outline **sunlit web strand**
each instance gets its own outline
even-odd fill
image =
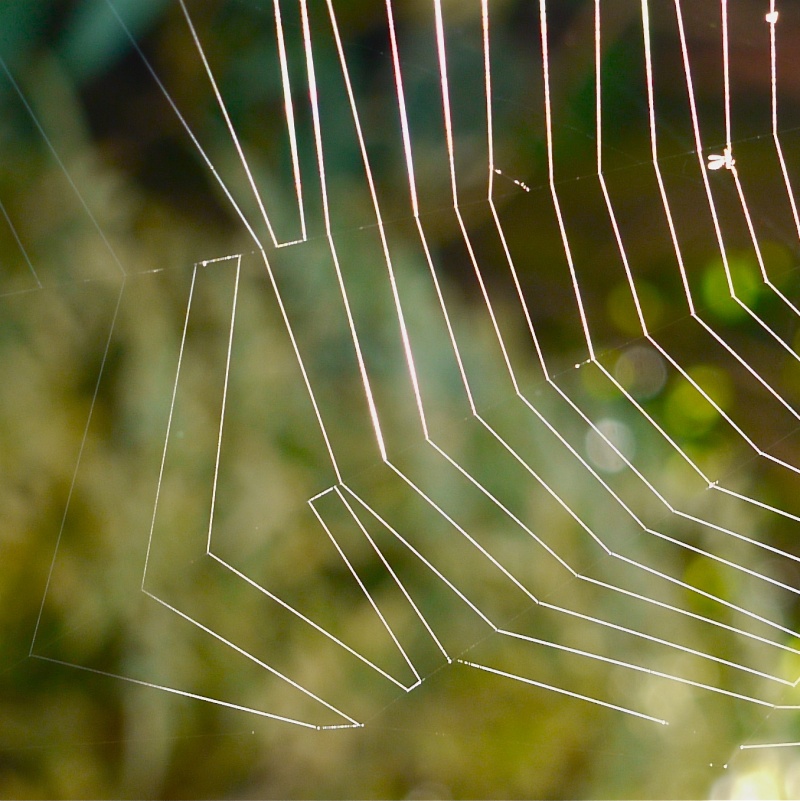
[[[4,204],[0,201],[0,210],[7,223],[16,243],[19,248],[28,267],[37,285],[38,290],[42,288],[42,284],[29,256],[29,255],[20,238],[16,228],[13,223],[8,214]]]
[[[632,279],[627,261],[622,244],[618,226],[616,220],[605,185],[605,181],[602,172],[602,135],[601,137],[602,125],[600,115],[599,55],[600,51],[599,46],[600,41],[599,36],[599,1],[596,5],[596,18],[597,22],[595,43],[596,59],[597,89],[598,149],[598,172],[603,192],[612,221],[612,223],[617,241],[622,253],[627,275],[631,286],[640,319],[644,332],[647,337],[658,349],[683,375],[688,380],[698,389],[707,401],[719,411],[731,424],[735,425],[728,415],[722,411],[706,392],[693,381],[686,371],[682,368],[667,354],[663,350],[650,336],[647,331],[644,319]],[[666,500],[642,475],[617,447],[615,444],[607,439],[602,431],[596,427],[593,423],[558,387],[554,381],[553,383],[556,389],[559,393],[585,420],[593,429],[596,433],[604,439],[608,445],[627,466],[634,471],[637,475],[670,511],[677,514],[685,517],[695,522],[706,524],[726,533],[732,533],[694,517],[681,512],[671,505]],[[665,433],[661,428],[657,426],[659,430],[668,440],[684,457],[695,470],[701,475],[708,486],[715,486],[714,482],[710,481],[695,464]],[[625,390],[619,385],[617,381],[610,376],[604,366],[595,359],[590,359],[590,361],[594,361],[600,368],[626,396],[633,400]],[[597,479],[606,487],[608,491],[614,494],[611,490],[599,476],[584,461],[584,467],[594,474]],[[490,72],[487,68],[486,76],[487,86],[487,96],[490,96]],[[760,545],[762,544],[741,535],[736,535],[754,545]],[[629,509],[622,504],[625,509],[631,514],[639,525],[646,529],[643,523],[635,517]],[[777,549],[773,549],[778,553],[791,559],[790,555]],[[549,96],[545,85],[545,103],[549,104]],[[499,232],[504,243],[505,241],[501,227],[499,227]],[[738,427],[735,428],[743,435],[748,442],[751,442]],[[651,115],[651,130],[653,130],[654,120],[654,116]],[[583,461],[581,456],[575,453],[573,454]],[[513,273],[516,275],[516,271],[513,271],[513,263],[511,265]],[[552,147],[549,152],[552,159]],[[505,252],[510,255],[506,246]],[[563,235],[566,235],[564,229],[562,228]],[[555,192],[555,185],[551,188]],[[738,497],[745,497],[737,494]],[[490,154],[492,149],[490,144]],[[547,75],[547,69],[544,74]],[[622,502],[618,498],[618,502]]]
[[[595,43],[597,116],[597,147],[598,175],[602,192],[608,209],[614,234],[621,253],[627,278],[630,285],[635,306],[645,337],[701,394],[746,441],[761,455],[765,455],[691,377],[660,345],[648,332],[623,245],[620,232],[608,193],[602,167],[602,140],[600,70],[599,0],[595,2]],[[487,1],[483,0],[482,7],[484,38],[488,134],[489,144],[489,203],[518,297],[541,365],[546,378],[550,380],[550,374],[531,320],[530,314],[496,209],[493,189],[495,172],[491,101],[491,71],[489,54],[488,19]],[[716,486],[664,430],[616,380],[597,359],[592,360],[626,398],[638,409],[709,487]],[[619,456],[627,461],[622,453],[589,421],[595,431]],[[684,286],[688,289],[684,270],[682,272]],[[674,233],[670,217],[670,227]],[[675,510],[667,504],[671,511]]]
[[[623,661],[606,657],[586,651],[567,647],[548,641],[530,637],[503,629],[486,617],[463,596],[461,597],[490,625],[495,634],[529,642],[548,648],[552,648],[638,672],[647,673],[664,679],[673,681],[771,708],[773,705],[768,702],[742,694],[736,693]],[[743,670],[790,687],[791,682],[724,660],[647,635],[629,628],[609,623],[590,616],[581,615],[555,605],[542,603],[543,606],[554,611],[576,616],[587,621],[604,625],[633,636],[639,637],[671,647],[676,647],[685,652],[720,663],[733,668]],[[548,685],[514,674],[510,674],[487,668],[504,676],[552,690],[558,693],[565,693],[602,706],[610,706],[605,702],[599,699],[579,695],[552,685]],[[360,498],[353,495],[362,505],[408,547],[408,543],[384,520]],[[611,705],[615,709],[630,714],[655,720],[650,717],[629,708]],[[447,581],[424,557],[412,548],[416,555],[443,580]],[[459,659],[460,663],[473,667],[482,667]],[[461,594],[449,581],[450,588]]]
[[[775,0],[770,0],[770,9],[767,20],[769,25],[770,37],[770,74],[771,96],[772,126],[772,135],[775,146],[776,153],[778,157],[787,195],[798,236],[800,241],[800,218],[784,155],[781,141],[778,131],[776,44],[776,24],[778,17],[778,13],[775,8]],[[800,310],[793,307],[799,315]]]
[[[775,29],[778,19],[778,13],[775,9],[775,0],[770,1],[770,10],[764,18],[769,27],[770,45],[770,70],[772,133],[773,140],[794,222],[800,237],[800,220],[779,137],[777,131],[777,97]],[[734,165],[733,176],[746,218],[749,231],[764,282],[781,301],[796,314],[800,316],[800,311],[771,280],[767,272],[763,257],[744,198],[738,172]],[[726,125],[730,125],[729,46],[727,27],[727,2],[723,7],[725,78]],[[731,134],[730,129],[726,127],[728,151],[732,153]]]
[[[400,85],[399,81],[398,80],[398,85]],[[441,49],[441,44],[440,46],[440,51]],[[451,162],[452,164],[452,159]]]
[[[335,728],[329,726],[323,727],[303,721],[263,711],[258,709],[221,700],[214,697],[199,694],[157,683],[152,682],[76,664],[61,660],[36,654],[31,654],[32,657],[54,664],[77,669],[109,678],[121,680],[137,686],[158,690],[186,698],[197,700],[234,710],[249,713],[262,717],[310,729]]]
[[[650,27],[648,2],[642,1],[642,18],[645,53],[646,83],[647,89],[652,162],[666,219],[684,290],[691,316],[757,379],[774,396],[796,416],[796,412],[747,364],[708,326],[695,310],[693,298],[689,286],[681,248],[679,244],[672,213],[660,169],[655,118],[655,107],[652,60],[649,33]],[[658,348],[662,355],[670,361],[694,387],[759,455],[795,472],[800,472],[797,468],[765,452],[754,443],[730,417],[687,372],[676,363],[649,335],[649,340]],[[679,5],[676,1],[676,8],[681,34],[682,51],[689,92],[690,103],[695,117],[694,96],[691,86],[691,76],[688,70],[688,56]],[[704,181],[707,181],[704,165],[700,159],[700,166]],[[630,275],[628,279],[636,296]],[[645,326],[644,331],[647,336],[647,330]]]
[[[113,315],[106,340],[100,367],[93,391],[88,413],[78,450],[75,467],[72,474],[65,504],[61,519],[40,605],[35,624],[29,651],[29,656],[36,656],[34,651],[41,623],[64,533],[67,520],[76,486],[77,478],[86,446],[90,427],[93,420],[105,367],[107,362],[114,334],[125,287],[124,278],[117,297]]]
[[[440,45],[439,43],[440,60],[443,52],[443,39],[441,23],[441,17],[437,21],[439,24],[439,28],[437,32],[439,39]],[[452,166],[452,137],[449,140],[449,153],[451,157],[451,176],[453,181],[453,185],[455,188],[455,178],[454,169]],[[446,102],[445,108],[446,110],[450,107],[447,104],[447,87],[445,77],[446,73],[443,73],[443,96]],[[469,244],[465,229],[461,221],[462,232],[464,235],[469,249]],[[474,259],[474,255],[470,250],[470,255],[473,262],[473,266],[477,269],[477,263]],[[456,195],[454,198],[454,207],[458,212],[458,200]],[[499,330],[496,324],[496,320],[493,320],[494,325],[496,333],[499,335]],[[589,618],[595,622],[600,623],[602,622],[593,618]],[[441,514],[445,514],[443,509],[437,509]],[[354,325],[352,329],[353,333],[353,336],[356,336]],[[488,302],[488,296],[486,295],[484,289],[484,297]],[[714,559],[714,555],[711,554],[706,554],[709,556]],[[419,488],[414,485],[415,489],[419,490]],[[512,377],[513,375],[513,371],[511,371]],[[450,522],[454,524],[454,520]],[[562,231],[564,230],[562,224]],[[730,564],[729,561],[725,563]],[[479,271],[478,273],[479,277],[480,275]],[[650,533],[656,533],[655,531]],[[462,532],[465,534],[467,532]],[[761,578],[765,578],[760,576],[759,576]],[[491,314],[491,307],[490,312]],[[557,202],[557,196],[556,199]]]
[[[318,115],[318,112],[315,112],[315,134],[317,146],[317,151],[319,159],[319,164],[321,175],[323,179],[323,188],[326,213],[326,222],[329,240],[331,245],[332,252],[334,256],[334,263],[337,270],[337,278],[339,282],[340,288],[346,307],[347,305],[347,296],[344,284],[344,280],[341,275],[333,246],[332,236],[330,231],[329,222],[327,218],[327,190],[324,181],[324,164],[321,158],[322,149],[321,146],[321,134]],[[454,201],[454,208],[459,216],[462,233],[467,240],[467,235],[465,227],[460,217],[459,207],[455,181],[455,169],[452,155],[453,151],[452,132],[448,130],[448,152],[450,160],[451,172],[451,179],[453,183]],[[441,65],[446,65],[446,55],[444,51],[444,43],[443,24],[441,18],[441,9],[438,3],[434,6],[437,13],[437,41]],[[358,335],[352,315],[349,312],[349,307],[348,310],[348,323],[350,327],[352,337],[354,341],[354,345],[358,351],[359,348],[358,339]],[[376,428],[376,432],[380,443],[382,443],[382,439],[380,437],[380,430],[377,419],[377,410],[373,404],[370,408],[370,412],[373,417],[373,422]],[[310,72],[313,77],[313,62],[311,59],[311,49],[310,35],[306,39],[305,45],[307,49],[306,52],[307,58],[310,65]],[[359,365],[361,372],[362,380],[365,385],[365,389],[368,390],[369,381],[366,372],[366,368],[362,360],[359,360]],[[407,351],[407,366],[414,376],[413,358],[411,358],[410,346],[409,344]],[[419,391],[417,391],[416,394],[418,401],[418,410],[424,422],[424,412],[421,401]],[[446,74],[446,69],[443,69],[443,95],[446,101],[447,97]],[[312,79],[312,85],[314,85],[314,90],[312,93],[312,111],[315,107],[316,99],[316,88]],[[480,274],[476,260],[473,252],[470,250],[470,255],[479,277],[480,279]],[[455,524],[446,514],[442,508],[437,508],[438,513]],[[395,293],[395,303],[397,308],[400,309],[400,305],[399,294]],[[587,698],[584,700],[587,700],[607,706],[609,705],[595,699]],[[405,478],[408,482],[412,483],[412,488],[420,492],[422,491],[408,479],[401,474],[401,477]],[[484,556],[493,562],[494,558],[488,552],[484,552]],[[495,326],[495,331],[499,336],[499,330],[496,319],[493,322]],[[307,32],[308,25],[307,16],[304,17],[304,26]],[[224,411],[220,421],[220,441],[221,439],[221,435]],[[572,270],[573,280],[577,291],[577,280],[573,271]],[[388,249],[385,245],[385,239],[384,242],[384,251],[388,261]],[[595,623],[600,623],[602,626],[602,622],[594,618],[587,618]],[[446,102],[445,107],[446,113],[449,114],[449,104]],[[488,302],[488,295],[483,287],[484,297]],[[561,220],[559,218],[563,235],[566,236]],[[209,630],[207,632],[218,638],[220,636]],[[398,89],[401,85],[400,80],[398,76],[397,83]],[[341,489],[349,491],[349,489],[345,484]],[[409,143],[408,158],[410,163],[410,145]],[[276,295],[280,301],[280,294],[276,289]],[[514,370],[509,370],[513,380],[514,380],[513,371]],[[386,458],[385,449],[381,448],[385,458]],[[556,688],[550,688],[555,690],[558,692],[564,692]],[[519,677],[514,677],[526,682],[529,680],[522,679]],[[485,17],[488,25],[488,15],[484,14]],[[614,707],[629,712],[631,710],[626,710],[619,707]],[[554,199],[557,204],[557,196],[554,195]],[[391,264],[389,264],[390,271],[390,275],[392,275],[391,268]],[[507,361],[507,365],[510,369],[510,361]],[[389,466],[398,471],[389,462]],[[303,5],[303,11],[305,16],[305,5]],[[231,328],[231,336],[232,332],[233,320],[232,319]],[[355,117],[355,107],[353,102],[354,115]],[[471,539],[467,533],[467,532],[462,532],[466,534],[471,541]],[[177,609],[173,609],[179,614],[181,614]],[[425,497],[428,501],[432,500],[426,496]],[[422,228],[420,225],[420,232],[422,235]],[[211,527],[209,530],[209,539],[210,537]],[[386,7],[391,8],[390,3]],[[341,495],[337,488],[337,494]],[[495,566],[499,566],[495,560]],[[332,11],[330,4],[328,8]],[[417,215],[417,220],[419,225],[419,219]],[[552,167],[552,160],[549,165]],[[188,317],[188,307],[187,309],[187,319]],[[591,343],[587,341],[591,348]],[[511,577],[509,573],[506,577]],[[415,195],[412,191],[412,197]],[[218,444],[218,453],[219,451],[219,442]],[[453,464],[457,467],[459,466],[454,463]],[[210,538],[209,540],[209,549],[210,547]],[[489,312],[492,313],[491,307]],[[432,262],[430,262],[432,270]],[[578,297],[578,301],[580,304],[580,300]],[[466,596],[462,597],[466,600]],[[551,607],[555,609],[559,607]],[[577,695],[574,697],[582,697]],[[333,454],[330,455],[333,459]],[[553,179],[551,175],[551,182]],[[176,378],[176,385],[177,383],[177,376]],[[214,524],[211,522],[210,526]],[[492,624],[495,629],[497,628]],[[528,681],[532,683],[536,682]]]
[[[179,352],[178,362],[169,410],[166,433],[159,471],[158,480],[140,588],[143,593],[176,615],[217,640],[226,646],[337,714],[353,725],[359,725],[357,721],[339,710],[270,665],[202,623],[187,613],[182,611],[146,588],[147,576],[159,503],[170,436],[185,347],[191,308],[194,295],[198,265],[194,266]],[[229,358],[234,326],[237,292],[234,296],[230,325],[228,359]],[[220,436],[218,454],[221,441],[224,413],[224,404],[219,426]],[[215,471],[212,498],[216,498],[216,485],[218,473]],[[225,394],[227,394],[228,369],[226,371]],[[213,517],[213,505],[208,516]],[[211,535],[211,521],[209,527],[209,543]],[[237,290],[238,288],[238,269],[237,271]],[[218,470],[219,464],[218,458],[216,464]]]
[[[356,357],[376,442],[382,461],[387,462],[387,452],[369,375],[366,366],[340,264],[335,245],[330,222],[330,211],[323,151],[317,88],[307,8],[307,0],[300,0],[305,52],[308,73],[315,146],[322,196],[324,222],[328,246],[330,251]]]
[[[4,60],[0,56],[0,66],[26,110],[52,156],[60,169],[110,255],[120,274],[124,277],[127,272],[97,218],[75,183],[74,179],[56,150],[51,139],[43,127],[31,105]]]
[[[739,435],[753,448],[756,453],[796,472],[797,468],[762,451],[714,400],[660,344],[649,332],[631,270],[628,258],[612,203],[607,189],[603,168],[603,139],[601,75],[600,60],[600,0],[595,0],[595,61],[596,125],[598,178],[615,239],[643,334],[647,340],[702,396]],[[794,519],[800,519],[775,507],[726,488],[708,477],[663,428],[619,382],[600,361],[595,361],[598,367],[617,389],[637,410],[664,439],[705,482],[710,489],[717,489],[741,500]],[[614,443],[607,443],[625,463],[638,474],[671,512],[701,523],[706,523],[676,509],[641,475]],[[774,551],[788,558],[797,558],[788,553],[729,531],[725,532],[744,539],[751,544]],[[654,113],[651,117],[651,133],[654,129]],[[650,43],[646,41],[646,53]]]
[[[307,14],[304,6],[302,5],[305,48],[311,91],[312,112],[314,121],[315,138],[323,195],[323,206],[329,242],[346,311],[353,341],[359,357],[359,366],[370,406],[377,438],[382,451],[386,453],[382,443],[382,436],[372,395],[364,363],[360,353],[360,348],[353,318],[350,310],[343,279],[338,264],[338,259],[333,242],[330,226],[324,162],[322,156],[322,145],[317,102],[316,83],[314,69],[313,58]],[[371,597],[362,585],[361,586],[368,600],[379,616],[414,673],[419,678],[414,667],[411,663]],[[347,561],[327,526],[312,505],[312,508],[331,538],[341,557]],[[221,443],[222,420],[220,426],[220,439],[218,443],[218,456]],[[351,572],[360,584],[360,580],[355,572],[348,563]],[[199,38],[194,34],[194,42],[200,48]],[[209,531],[209,545],[211,534],[211,521]],[[243,151],[239,150],[240,156],[244,159]],[[204,62],[208,70],[208,62],[204,58]],[[223,105],[220,97],[218,97],[221,106]],[[209,74],[209,78],[213,81],[213,76]],[[291,609],[298,614],[297,610]]]
[[[689,61],[682,25],[679,23],[685,75],[689,97],[692,126],[702,179],[730,296],[743,311],[752,319],[796,361],[800,358],[793,350],[763,319],[738,297],[731,272],[728,254],[723,240],[719,217],[708,178],[706,166],[703,161],[700,130]],[[733,146],[731,138],[731,104],[727,1],[721,0],[725,128],[726,136],[727,171],[732,175],[740,204],[754,251],[762,273],[768,285],[783,300],[783,295],[774,288],[767,278],[762,255],[733,155]],[[679,0],[676,0],[676,7],[680,18]],[[791,406],[787,405],[791,412]]]
[[[275,276],[262,244],[228,187],[221,177],[204,149],[126,24],[114,6],[112,0],[105,1],[125,33],[128,40],[158,87],[160,92],[176,116],[192,143],[232,206],[237,216],[253,240],[262,259],[287,333],[290,339],[293,352],[302,376],[305,387],[312,404],[315,416],[325,443],[337,480],[341,480],[339,469],[317,399],[311,384],[288,313],[279,290]],[[199,38],[195,40],[200,48]]]
[[[700,171],[713,223],[716,239],[725,270],[731,295],[748,314],[766,330],[771,331],[758,316],[736,297],[731,278],[726,249],[722,237],[722,233],[707,174],[702,158],[702,146],[690,64],[680,0],[674,0],[680,40],[683,65],[693,129]],[[706,323],[700,315],[693,315],[703,328],[752,376],[763,386],[765,390],[796,418],[800,421],[800,413],[773,388],[770,384],[715,331]],[[652,69],[650,48],[648,43],[646,54],[648,65],[648,97],[652,100]],[[658,156],[655,138],[655,126],[651,123],[651,136],[653,140],[654,159]],[[643,18],[647,11],[648,0],[643,0]],[[649,26],[644,26],[645,36],[649,44]],[[654,113],[654,104],[650,111],[652,120]],[[729,116],[729,100],[725,114]],[[666,195],[662,195],[666,205]],[[725,0],[721,0],[724,8]],[[775,334],[771,332],[774,339]]]
[[[487,73],[487,79],[488,77],[488,71]],[[452,163],[452,157],[451,159],[451,165]],[[440,45],[440,49],[441,51],[441,47]],[[598,433],[600,433],[599,431]],[[611,444],[610,442],[609,444]]]
[[[396,84],[398,88],[398,95],[401,102],[401,112],[403,115],[403,129],[406,140],[406,149],[409,171],[412,177],[413,177],[413,166],[410,155],[411,152],[406,133],[408,129],[404,113],[404,105],[402,102],[402,81],[398,74],[396,78]],[[452,154],[452,136],[448,140],[448,146],[450,149],[451,179],[453,187],[455,186],[454,172]],[[443,51],[443,38],[440,19],[437,22],[438,26],[438,35],[442,41],[439,46],[440,54],[440,62],[445,63],[442,57]],[[519,525],[530,532],[527,528],[504,507],[498,503],[496,499],[492,498],[493,502],[498,505]],[[413,199],[415,196],[415,192],[413,178],[410,181],[410,186]],[[447,86],[446,81],[443,81],[443,95],[446,99]],[[491,432],[497,436],[495,432],[481,419],[479,415],[476,415],[481,421]],[[445,119],[448,120],[449,116],[447,113],[449,106],[447,102],[445,102]],[[487,20],[486,7],[484,6],[483,14],[484,16],[484,26],[486,26]],[[398,62],[396,53],[396,49],[394,52],[395,68],[398,69]],[[598,541],[608,553],[608,550],[599,539]],[[392,42],[396,42],[396,38],[392,32]],[[457,346],[453,338],[453,344],[457,353]],[[487,71],[487,86],[489,85],[488,70]],[[452,332],[452,328],[448,324],[448,330]],[[468,476],[476,485],[480,487],[472,478]],[[461,469],[458,465],[453,462],[454,466]],[[559,561],[561,561],[557,554],[554,554]],[[487,88],[487,97],[490,97],[489,92]],[[444,456],[449,459],[448,455],[443,453]],[[390,25],[392,25],[392,21],[390,16]],[[592,536],[597,537],[592,532]],[[567,568],[572,572],[573,572],[571,568]],[[488,49],[485,50],[488,54]],[[484,492],[486,491],[482,488],[481,488]],[[455,199],[457,201],[457,195]]]

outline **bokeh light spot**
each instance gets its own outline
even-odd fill
[[[650,347],[643,345],[636,345],[627,349],[620,357],[615,365],[614,372],[616,379],[635,397],[639,399],[648,399],[657,395],[666,383],[667,373],[663,359],[657,351]]]
[[[625,461],[622,456],[632,460],[635,452],[635,438],[629,427],[620,421],[610,418],[604,418],[596,424],[597,430],[591,429],[587,432],[585,442],[586,454],[593,465],[603,472],[614,473],[621,471],[625,466]]]
[[[631,289],[627,282],[622,282],[614,287],[609,294],[607,300],[607,313],[609,318],[619,331],[632,336],[641,336],[643,333]],[[655,286],[643,281],[636,281],[636,293],[648,328],[658,327],[664,316],[664,301],[660,292]]]
[[[748,313],[732,296],[724,264],[721,258],[716,257],[708,263],[703,272],[701,289],[703,302],[715,316],[726,321],[734,321],[745,317]],[[747,253],[728,253],[727,258],[730,277],[736,297],[747,307],[753,308],[764,285],[755,255]]]
[[[687,371],[689,376],[700,387],[707,397],[689,381],[682,377],[678,381],[671,389],[666,399],[665,412],[671,428],[675,432],[683,436],[696,437],[707,433],[717,421],[721,412],[730,410],[733,399],[733,389],[731,379],[725,371],[709,365],[698,365]]]

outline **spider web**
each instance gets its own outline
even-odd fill
[[[6,65],[10,88],[58,169],[52,192],[69,211],[53,217],[52,235],[63,252],[38,261],[12,211],[1,208],[21,268],[4,278],[9,319],[50,315],[52,296],[62,297],[85,330],[74,346],[93,353],[90,401],[68,412],[86,422],[63,433],[74,455],[29,656],[297,727],[320,730],[385,728],[451,688],[501,697],[524,713],[542,708],[577,717],[599,730],[624,720],[623,748],[643,743],[692,762],[686,773],[709,783],[733,750],[795,745],[799,652],[794,616],[799,589],[791,529],[799,520],[790,489],[796,480],[796,301],[792,266],[800,231],[791,170],[794,132],[780,123],[780,33],[793,11],[776,4],[646,2],[624,9],[598,1],[583,7],[585,38],[555,61],[552,5],[534,3],[530,75],[507,75],[488,0],[466,11],[432,0],[424,37],[408,37],[399,5],[386,1],[377,74],[365,77],[351,17],[333,1],[236,9],[271,38],[258,76],[274,86],[273,116],[260,148],[258,126],[227,105],[236,74],[214,59],[214,34],[201,7],[179,0],[180,35],[201,64],[207,120],[181,102],[186,87],[170,84],[131,34],[130,43],[206,173],[209,191],[231,210],[244,235],[230,255],[199,254],[195,264],[137,264],[117,248],[88,164],[72,163]],[[619,144],[609,106],[608,32],[628,26],[641,93],[628,126],[639,138]],[[749,58],[772,91],[758,105],[737,110],[730,31],[750,44]],[[590,131],[569,120],[554,75],[585,65]],[[70,247],[69,215],[92,228],[106,255],[80,259]],[[110,606],[127,634],[117,654],[97,653],[103,633],[99,607]],[[127,397],[126,430],[116,430],[103,413],[107,396]],[[27,388],[59,383],[22,360],[14,373]],[[128,473],[108,475],[109,448],[128,450]],[[513,138],[506,130],[514,103],[526,108],[526,127]],[[714,107],[699,102],[700,75],[722,100]],[[592,299],[613,283],[609,316]],[[75,532],[92,526],[107,532],[101,540],[76,538]],[[524,136],[542,143],[538,159],[518,144]],[[110,1],[107,11],[127,34],[131,25]],[[715,47],[702,51],[697,32],[711,28]],[[681,308],[659,304],[659,292],[679,295]],[[473,287],[466,313],[458,282]],[[608,320],[623,316],[625,335]]]

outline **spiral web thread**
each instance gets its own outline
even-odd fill
[[[571,681],[560,684],[524,671],[528,651],[555,651],[574,664],[601,663],[621,676],[638,675],[691,690],[692,697],[712,694],[771,713],[796,709],[791,692],[800,678],[786,666],[800,654],[796,632],[779,616],[727,599],[664,570],[612,533],[620,520],[636,538],[707,560],[792,604],[800,589],[784,580],[780,567],[800,561],[795,555],[691,510],[696,495],[706,493],[745,509],[798,522],[800,518],[752,489],[743,491],[702,465],[608,364],[583,299],[580,261],[574,254],[555,155],[560,132],[552,108],[547,2],[538,5],[544,121],[549,196],[585,357],[569,372],[548,353],[537,330],[536,299],[525,295],[523,269],[506,234],[500,195],[509,189],[530,196],[533,187],[495,162],[492,10],[488,0],[480,1],[484,94],[470,112],[481,117],[486,138],[484,216],[493,227],[515,306],[540,372],[534,393],[529,388],[530,364],[521,365],[507,342],[509,332],[470,234],[475,202],[465,203],[449,72],[449,38],[441,0],[433,0],[431,10],[451,210],[514,403],[553,443],[545,454],[522,447],[481,399],[482,379],[464,353],[462,335],[452,317],[438,253],[429,240],[427,215],[420,197],[427,173],[420,169],[406,90],[407,73],[392,0],[386,1],[385,14],[397,117],[390,122],[404,161],[408,210],[468,417],[466,424],[485,432],[494,452],[521,470],[532,490],[548,498],[592,549],[592,560],[578,566],[514,504],[465,465],[449,442],[418,366],[422,335],[415,332],[389,222],[385,218],[334,2],[327,0],[323,13],[337,58],[355,144],[360,156],[374,242],[371,265],[380,264],[405,369],[403,394],[389,399],[413,410],[415,447],[427,449],[440,470],[457,474],[479,502],[494,510],[506,530],[526,541],[528,557],[554,579],[541,589],[468,528],[407,461],[391,431],[393,418],[376,389],[362,323],[352,300],[352,266],[341,253],[342,230],[334,222],[336,196],[326,177],[324,93],[315,71],[316,35],[305,0],[299,2],[307,97],[291,81],[280,2],[272,7],[299,233],[283,240],[232,120],[188,5],[178,2],[245,179],[236,190],[226,180],[132,36],[131,41],[251,240],[253,251],[198,262],[192,272],[140,583],[143,595],[304,697],[319,714],[310,717],[281,713],[130,675],[117,676],[127,681],[309,728],[361,727],[369,722],[219,630],[159,588],[150,573],[166,467],[175,442],[173,420],[197,282],[209,268],[222,267],[233,285],[206,536],[205,557],[279,607],[389,687],[390,697],[415,692],[431,674],[449,666],[483,672],[665,727],[672,721],[642,704]],[[265,272],[334,480],[306,503],[395,650],[390,666],[317,621],[216,546],[215,516],[223,450],[242,270],[257,260]],[[493,591],[519,596],[531,611],[545,611],[564,628],[608,632],[642,644],[640,661],[549,637],[496,611],[479,583],[450,573],[447,565],[391,520],[348,474],[320,392],[274,263],[282,255],[313,242],[325,246],[337,295],[320,302],[337,305],[347,331],[380,477],[399,486],[493,574]],[[739,155],[731,108],[727,1],[721,0],[718,19],[724,88],[724,146],[706,146],[696,105],[692,61],[684,27],[685,4],[677,0],[667,6],[676,27],[691,123],[693,172],[705,200],[730,296],[785,359],[799,359],[778,328],[738,296],[718,197],[733,192],[765,287],[789,317],[799,310],[769,275],[747,194],[748,162]],[[641,0],[640,31],[643,53],[651,172],[686,303],[684,323],[709,345],[708,360],[730,360],[762,395],[764,406],[777,409],[793,427],[800,415],[781,391],[731,343],[696,298],[663,165],[649,1]],[[725,423],[751,455],[795,476],[799,467],[774,454],[698,380],[650,324],[605,163],[602,65],[603,4],[594,0],[594,99],[596,126],[596,173],[586,178],[600,194],[641,331],[637,345],[656,357],[670,375],[681,376]],[[675,455],[693,476],[693,496],[680,499],[627,448],[624,430],[597,418],[575,391],[575,375],[593,369],[663,453]],[[420,573],[444,587],[474,625],[475,641],[502,644],[482,658],[456,639],[393,560],[399,548]],[[788,206],[800,240],[800,222],[779,129],[777,57],[780,10],[772,0],[761,17],[769,41],[772,124],[771,138],[782,181],[780,203]],[[96,399],[130,276],[7,67],[2,66],[122,276],[95,388]],[[394,588],[404,623],[373,594],[330,520],[348,520]],[[693,620],[744,646],[741,660],[672,640],[656,618]],[[568,462],[614,513],[603,526],[571,501],[571,489],[546,467]],[[298,114],[310,115],[317,174],[313,182],[303,177],[298,152]],[[96,404],[91,405],[49,574],[55,570]],[[571,602],[571,587],[585,585],[598,597],[617,599],[616,615],[593,614],[592,607]],[[599,457],[593,457],[551,418],[554,407],[569,415]],[[59,663],[39,649],[40,623],[51,591],[49,577],[29,655]],[[10,216],[1,208],[39,289],[44,285]],[[686,542],[671,529],[676,520],[709,536]],[[625,609],[634,603],[653,612],[629,624]],[[319,202],[321,230],[316,233],[306,206]],[[770,570],[761,569],[751,554],[770,556]],[[674,598],[702,600],[703,612]],[[426,658],[417,659],[418,641],[426,641]],[[245,184],[253,198],[237,196]]]

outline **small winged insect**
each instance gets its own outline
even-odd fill
[[[727,147],[723,150],[723,154],[712,154],[708,156],[708,162],[707,166],[709,170],[718,170],[722,168],[730,169],[735,165],[735,161],[732,156],[731,148]]]

